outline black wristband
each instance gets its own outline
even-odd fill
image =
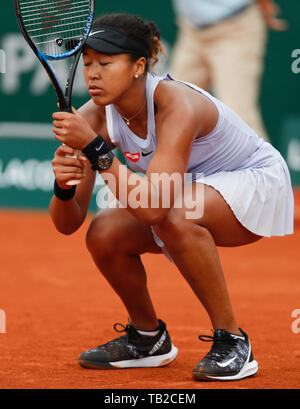
[[[112,148],[100,134],[97,137],[84,148],[83,147],[82,151],[85,155],[92,165],[96,163],[98,159],[98,157],[103,155],[106,154],[112,150]]]
[[[55,178],[54,185],[54,193],[57,198],[63,201],[67,201],[73,198],[75,194],[76,190],[76,185],[72,186],[72,188],[68,189],[63,189],[60,187]]]

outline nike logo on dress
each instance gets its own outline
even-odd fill
[[[222,367],[223,368],[227,367],[231,363],[238,357],[236,356],[231,359],[225,362],[221,363],[217,362],[218,366]]]
[[[151,154],[153,151],[146,153],[142,152],[142,156],[145,157]]]

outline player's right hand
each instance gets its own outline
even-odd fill
[[[56,151],[54,157],[52,161],[52,165],[56,180],[59,186],[63,189],[70,189],[72,186],[67,185],[66,183],[71,180],[80,180],[84,179],[85,175],[85,169],[87,160],[84,155],[80,154],[75,158],[70,156],[75,155],[75,150],[65,145],[61,145]]]

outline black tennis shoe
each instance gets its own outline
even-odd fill
[[[125,326],[118,323],[114,325],[114,329],[118,332],[125,332],[126,334],[96,348],[88,350],[79,356],[79,363],[82,367],[94,369],[123,368],[154,367],[166,366],[176,358],[178,350],[172,343],[164,322],[159,320],[158,334],[154,336],[146,336],[139,333],[130,322]]]
[[[254,360],[249,339],[246,333],[240,329],[243,336],[232,334],[224,330],[220,329],[215,331],[213,337],[200,335],[199,340],[207,342],[213,342],[210,352],[203,358],[201,362],[196,365],[193,370],[193,375],[195,379],[199,381],[204,380],[223,380],[228,381],[239,380],[254,375],[258,369],[258,363]]]

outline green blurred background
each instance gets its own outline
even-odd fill
[[[19,208],[47,208],[51,197],[54,177],[51,166],[51,160],[58,143],[53,140],[51,129],[51,113],[56,110],[56,98],[47,76],[20,33],[15,19],[13,2],[8,0],[2,10],[0,33],[0,99],[1,103],[0,118],[0,207]],[[300,41],[299,4],[298,0],[276,0],[282,11],[281,16],[289,22],[289,29],[285,32],[269,32],[264,74],[262,80],[260,102],[265,123],[273,145],[280,151],[287,161],[294,186],[300,185],[300,123],[299,106],[300,84]],[[96,14],[121,11],[137,14],[146,19],[153,19],[160,26],[164,43],[170,54],[176,37],[176,25],[171,0],[153,0],[149,3],[138,0],[113,0],[104,3],[96,0]],[[78,107],[89,98],[79,68],[74,91],[73,106]],[[98,179],[90,209],[95,210],[99,205],[99,193],[103,184],[101,178]],[[160,73],[167,71],[169,61],[165,60],[159,68]]]

